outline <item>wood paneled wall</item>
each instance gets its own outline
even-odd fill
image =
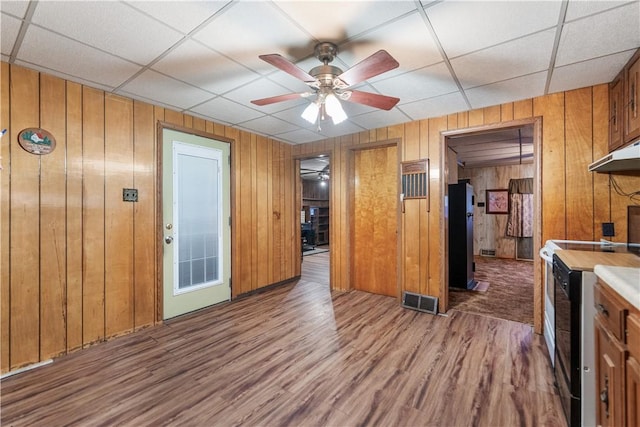
[[[616,230],[614,241],[626,241],[626,206],[632,203],[628,198],[615,193],[609,184],[608,175],[588,172],[587,164],[607,153],[608,127],[608,85],[600,85],[581,89],[392,126],[293,147],[294,156],[325,152],[331,153],[332,174],[331,187],[331,274],[332,286],[337,289],[351,289],[350,272],[346,261],[349,257],[348,224],[348,172],[346,159],[349,155],[349,147],[359,144],[374,143],[394,138],[401,138],[401,161],[430,158],[430,198],[429,213],[423,201],[407,201],[400,228],[401,250],[401,289],[442,298],[441,284],[444,279],[444,255],[441,251],[444,223],[442,200],[444,153],[442,131],[463,129],[536,117],[542,117],[542,139],[540,172],[542,181],[541,202],[542,227],[539,245],[548,239],[569,239],[586,240],[601,239],[601,222],[614,222]],[[536,255],[536,290],[534,326],[539,333],[542,329],[542,283],[539,259]],[[640,173],[615,174],[616,181],[628,192],[640,189]]]
[[[469,179],[473,187],[475,196],[474,215],[474,254],[479,255],[481,249],[495,249],[496,257],[515,259],[516,255],[515,237],[506,236],[507,215],[486,214],[486,207],[478,207],[477,202],[485,202],[485,189],[508,189],[510,179],[529,178],[534,177],[534,166],[532,162],[528,164],[493,167],[471,168],[458,168],[458,179]]]
[[[232,177],[235,189],[232,204],[232,291],[235,296],[300,275],[300,251],[296,233],[294,170],[290,145],[166,109],[110,94],[28,69],[1,62],[1,127],[9,130],[1,140],[2,166],[0,227],[1,261],[1,337],[0,368],[3,373],[154,324],[159,318],[156,225],[157,204],[156,173],[157,122],[163,122],[232,139]],[[53,153],[43,156],[29,154],[17,145],[17,134],[26,127],[43,127],[56,137],[57,146]],[[140,197],[137,203],[122,202],[122,188],[138,188]]]

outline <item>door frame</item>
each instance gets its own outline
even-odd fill
[[[391,138],[386,140],[359,145],[348,146],[346,151],[347,157],[347,171],[348,183],[346,192],[348,219],[346,223],[348,237],[346,251],[349,261],[347,264],[349,281],[349,290],[355,289],[354,284],[354,249],[355,233],[354,218],[356,214],[355,209],[355,153],[358,151],[396,146],[397,154],[396,170],[397,182],[397,195],[401,194],[401,181],[400,177],[401,165],[403,158],[403,146],[401,138]],[[402,285],[404,282],[402,252],[402,216],[400,202],[397,199],[396,210],[396,265],[397,269],[396,274],[396,297],[400,302],[402,293]]]
[[[534,192],[534,222],[533,226],[534,280],[534,329],[536,333],[541,334],[543,325],[544,295],[544,283],[542,283],[542,272],[543,264],[537,255],[541,247],[542,231],[542,188],[541,181],[542,117],[538,116],[532,118],[513,120],[512,121],[440,132],[441,144],[440,168],[443,172],[440,184],[442,215],[444,225],[440,233],[440,253],[444,254],[444,261],[441,265],[441,275],[444,279],[440,285],[441,305],[444,313],[448,310],[449,296],[448,285],[449,281],[448,272],[449,260],[448,235],[449,223],[445,201],[448,196],[448,188],[449,174],[447,156],[448,138],[453,136],[468,135],[531,125],[533,126]]]
[[[159,120],[156,127],[156,226],[156,276],[157,280],[156,287],[156,323],[163,323],[163,282],[164,278],[163,257],[163,240],[164,236],[163,215],[163,196],[162,192],[163,176],[163,142],[164,144],[163,131],[166,129],[197,136],[221,142],[229,143],[231,160],[230,169],[230,214],[233,224],[235,217],[235,181],[233,178],[235,155],[235,140],[230,138],[203,131],[190,128]],[[231,268],[230,274],[232,286],[233,282],[233,271],[235,248],[233,236],[233,227],[230,227],[230,232],[231,258],[230,262]],[[231,288],[231,300],[235,297],[233,286]]]
[[[294,217],[299,221],[300,215],[300,210],[302,206],[302,182],[300,165],[300,161],[306,159],[319,157],[323,156],[329,159],[330,168],[333,169],[333,154],[331,149],[327,151],[315,151],[303,154],[298,154],[291,157],[294,163],[295,184],[295,199],[294,203],[295,207]],[[334,192],[335,178],[329,178],[329,225],[330,235],[329,239],[330,245],[332,240],[331,236],[333,228],[333,219],[335,214],[332,214],[332,199]],[[295,228],[294,244],[301,255],[298,259],[298,266],[297,271],[301,271],[303,258],[302,254],[301,231],[300,225]],[[333,260],[335,251],[329,250],[329,288],[333,290],[332,281],[331,267],[333,264]],[[335,175],[333,173],[329,175]]]

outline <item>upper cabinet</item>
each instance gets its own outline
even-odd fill
[[[640,136],[640,50],[638,50],[624,70],[625,76],[625,92],[624,106],[625,114],[624,143],[628,142]]]
[[[608,147],[610,152],[622,146],[623,144],[623,120],[624,86],[624,71],[623,69],[609,85],[609,103],[610,107],[609,128],[609,145]]]
[[[609,85],[609,106],[610,110],[609,119],[609,151],[612,151],[640,137],[640,48],[616,77]]]

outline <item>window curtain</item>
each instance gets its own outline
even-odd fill
[[[509,183],[509,193],[510,205],[508,218],[506,235],[513,237],[533,237],[533,178],[525,178],[521,179],[511,179]]]

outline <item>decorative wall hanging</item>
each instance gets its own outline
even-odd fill
[[[404,201],[408,199],[427,199],[427,211],[429,211],[428,189],[429,185],[428,176],[429,159],[421,159],[419,160],[401,162],[401,176],[402,192],[401,196],[402,208],[402,212],[404,212]]]
[[[491,189],[486,191],[486,214],[508,214],[509,210],[509,197],[507,189]]]
[[[32,154],[43,155],[51,153],[55,149],[56,143],[55,139],[51,133],[41,128],[28,128],[21,131],[18,136],[18,142],[23,149]]]

